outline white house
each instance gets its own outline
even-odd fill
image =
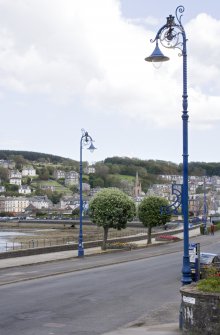
[[[84,170],[85,173],[88,174],[94,174],[95,172],[95,167],[93,166],[87,166]]]
[[[15,185],[21,185],[21,178],[13,177],[9,179],[9,183]]]
[[[65,184],[66,186],[77,185],[79,184],[79,175],[78,173],[74,171],[69,171],[71,172],[67,172],[65,176]]]
[[[13,169],[15,166],[15,162],[10,160],[0,160],[0,166],[4,168],[8,168]]]
[[[0,184],[0,193],[6,192],[5,191],[5,186],[1,186]]]
[[[20,185],[18,192],[21,194],[31,194],[31,190],[30,186],[26,185]]]
[[[36,197],[32,197],[29,199],[31,206],[32,204],[35,208],[40,209],[47,209],[52,207],[52,203],[48,198],[47,196],[34,196]]]
[[[54,171],[53,175],[55,179],[64,179],[66,174],[65,171],[61,170],[54,170]]]
[[[77,207],[78,205],[79,207],[79,199],[74,198],[76,197],[70,196],[65,196],[60,199],[60,209],[66,209],[67,207],[71,207],[73,209]]]
[[[24,212],[26,207],[28,207],[29,203],[29,201],[27,198],[23,197],[6,197],[4,200],[4,211],[7,212],[16,213],[20,213]]]
[[[28,167],[24,167],[22,170],[22,176],[24,177],[28,176],[32,177],[36,176],[36,169],[35,169],[31,166],[26,166]]]
[[[9,173],[9,178],[20,178],[21,180],[22,176],[22,173],[20,171],[16,170],[10,170]]]

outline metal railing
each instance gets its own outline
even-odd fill
[[[33,238],[27,241],[22,242],[14,241],[0,242],[0,253],[9,251],[18,250],[32,249],[37,248],[44,248],[52,246],[59,246],[71,244],[76,243],[78,243],[78,236],[69,236],[69,237],[49,239],[33,239]],[[143,235],[147,235],[147,229],[136,229],[131,232],[131,231],[110,231],[109,230],[108,239],[112,239],[131,236]],[[94,231],[95,232],[90,232],[84,235],[84,241],[87,242],[102,240],[103,240],[103,233],[98,233]]]

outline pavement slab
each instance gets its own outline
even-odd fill
[[[120,329],[110,332],[103,334],[104,335],[179,335],[181,334],[181,330],[179,330],[179,326],[178,323],[167,323],[169,324],[164,324],[151,326],[147,327],[144,326],[140,327],[132,327]]]

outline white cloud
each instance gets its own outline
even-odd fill
[[[145,18],[137,18],[127,19],[127,22],[132,24],[139,25],[147,25],[155,27],[159,25],[159,20],[156,18],[152,16],[149,16]]]
[[[122,114],[125,118],[147,120],[152,126],[157,127],[175,126],[179,120],[181,112],[182,80],[182,59],[178,57],[178,52],[162,50],[170,55],[171,61],[164,64],[161,69],[156,70],[143,60],[152,51],[154,47],[149,40],[155,36],[155,32],[146,30],[143,26],[137,25],[135,21],[124,19],[120,12],[120,2],[115,0],[18,0],[0,0],[0,85],[2,93],[13,91],[26,95],[31,94],[42,94],[55,102],[64,102],[68,103],[74,99],[82,101],[85,107],[98,114]],[[197,125],[212,126],[215,122],[219,122],[219,115],[218,111],[220,100],[219,92],[220,52],[220,21],[202,13],[185,26],[189,40],[188,45],[189,103],[190,117],[193,121],[192,126]],[[157,22],[148,16],[147,23],[153,25]]]

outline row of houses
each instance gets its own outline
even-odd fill
[[[24,167],[20,173],[20,171],[15,169],[9,170],[9,183],[13,185],[18,185],[18,186],[22,185],[22,178],[25,177],[35,177],[36,175],[36,169],[35,169],[31,166],[26,166],[28,167]],[[23,193],[22,191],[21,193]]]
[[[79,196],[65,196],[61,199],[59,203],[55,205],[49,200],[47,196],[39,196],[27,197],[23,196],[17,197],[10,197],[0,196],[0,212],[11,213],[15,215],[22,215],[26,213],[31,214],[39,210],[42,211],[48,211],[48,213],[51,211],[57,211],[69,213],[72,213],[73,210],[79,206]]]
[[[26,195],[31,194],[31,190],[30,186],[26,185],[20,185],[18,189],[18,193],[21,194],[22,194]],[[1,185],[0,186],[0,193],[2,193],[6,192],[6,190],[5,186]]]
[[[66,172],[62,170],[55,170],[54,173],[54,177],[56,180],[60,179],[64,179],[65,185],[67,187],[75,185],[77,186],[79,183],[79,173],[78,173],[75,171],[70,171]],[[19,185],[23,184],[22,183],[22,177],[24,177],[28,176],[32,177],[36,176],[36,170],[34,174],[33,170],[28,170],[30,171],[25,170],[25,172],[20,172],[16,170],[12,170],[9,174],[9,180],[10,184]]]
[[[10,184],[19,185],[23,184],[22,183],[22,178],[25,177],[35,177],[36,175],[36,170],[32,167],[23,168],[21,172],[17,170],[10,170],[9,173],[9,180]],[[66,172],[62,170],[55,170],[54,173],[54,178],[57,179],[64,179],[65,181],[65,186],[79,185],[79,175],[76,171],[72,171]]]
[[[29,167],[24,167],[20,173],[20,171],[15,169],[9,170],[9,182],[10,184],[19,186],[18,192],[21,194],[30,194],[31,192],[31,188],[27,185],[26,184],[22,185],[22,178],[27,177],[36,177],[36,170],[31,166],[27,166]],[[54,178],[57,179],[64,179],[65,183],[65,186],[69,187],[74,185],[77,186],[79,185],[79,175],[76,171],[72,171],[66,172],[62,170],[55,170],[54,173]],[[2,185],[0,185],[0,193],[2,193],[6,191],[5,187]],[[42,186],[42,189],[46,187],[47,189],[47,186]],[[4,166],[6,166],[5,163]],[[53,191],[56,189],[52,190]]]
[[[206,185],[206,187],[210,187],[212,186],[219,189],[220,187],[220,176],[189,176],[188,178],[189,186],[189,190],[191,186],[192,188],[192,192],[195,187]],[[180,175],[159,175],[159,178],[169,183],[183,184],[183,177]]]
[[[47,196],[37,196],[28,198],[23,196],[19,197],[8,197],[0,196],[0,211],[2,212],[18,214],[24,213],[25,211],[30,205],[37,209],[41,210],[42,209],[47,209],[51,207],[52,207],[52,203],[48,198]]]
[[[190,176],[188,184],[189,192],[189,210],[197,215],[202,214],[205,206],[210,214],[220,213],[220,177],[216,176],[210,177],[204,177]],[[176,196],[172,192],[172,184],[182,184],[182,176],[175,176],[165,175],[159,177],[167,182],[164,184],[154,184],[148,189],[147,196],[157,196],[165,198],[171,203],[175,202]]]

